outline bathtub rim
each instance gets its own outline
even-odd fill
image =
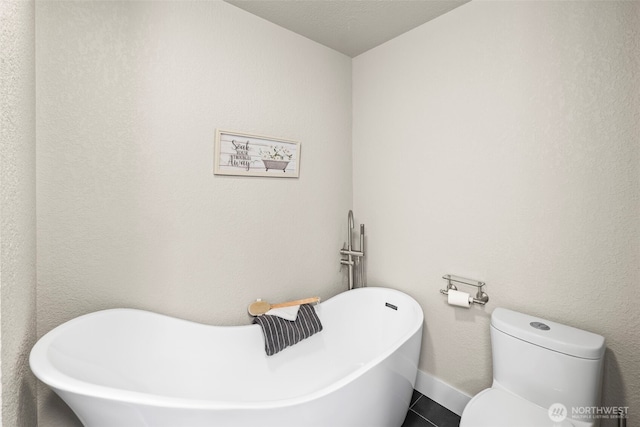
[[[349,292],[388,292],[407,298],[418,314],[416,322],[408,328],[408,332],[400,336],[385,350],[357,369],[332,383],[313,392],[290,398],[274,400],[268,400],[268,396],[262,401],[235,401],[196,399],[176,397],[104,386],[74,378],[58,370],[48,359],[47,354],[50,344],[66,329],[87,318],[108,312],[121,311],[133,311],[171,319],[173,321],[211,328],[260,328],[257,324],[226,326],[210,325],[150,311],[132,308],[115,308],[100,310],[76,317],[54,328],[39,339],[31,350],[29,360],[30,368],[37,378],[53,390],[68,393],[96,398],[156,407],[192,409],[197,410],[273,409],[302,404],[325,396],[347,385],[382,363],[397,351],[400,347],[414,338],[417,334],[421,336],[424,320],[424,314],[420,305],[413,297],[396,289],[381,287],[355,288]],[[348,292],[342,292],[320,303],[327,304]]]

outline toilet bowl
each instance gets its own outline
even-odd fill
[[[497,308],[492,315],[490,326],[494,377],[492,387],[482,391],[472,398],[465,408],[461,417],[460,427],[589,427],[597,425],[599,420],[579,408],[599,407],[603,360],[605,347],[603,337],[593,333],[502,308]]]
[[[469,403],[465,409],[463,418],[459,427],[498,427],[502,426],[521,427],[541,427],[545,426],[564,427],[579,427],[566,419],[559,422],[553,422],[549,416],[548,409],[540,407],[514,394],[495,388],[490,388],[484,390],[474,397],[473,402]]]

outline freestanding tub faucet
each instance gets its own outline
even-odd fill
[[[364,224],[360,224],[360,250],[358,251],[353,248],[352,236],[352,232],[354,225],[353,211],[349,210],[348,214],[347,235],[347,240],[340,252],[340,253],[348,258],[344,259],[341,259],[340,264],[348,266],[348,289],[351,290],[354,286],[354,267],[356,267],[362,283],[362,263],[360,262],[360,258],[364,257]]]

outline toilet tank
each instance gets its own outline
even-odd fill
[[[575,328],[502,308],[496,308],[491,317],[491,334],[494,376],[493,387],[505,389],[543,408],[548,408],[555,403],[560,403],[566,406],[570,417],[573,408],[600,406],[600,393],[605,341],[603,336]]]

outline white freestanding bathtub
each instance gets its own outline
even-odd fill
[[[273,356],[266,356],[261,328],[257,325],[235,326],[209,326],[134,309],[112,309],[84,315],[61,325],[42,337],[31,351],[30,364],[35,375],[57,393],[73,410],[86,427],[188,427],[237,426],[400,427],[407,412],[416,377],[423,320],[422,310],[415,300],[401,292],[384,288],[361,288],[340,294],[318,305],[316,309],[324,327],[323,331]]]

